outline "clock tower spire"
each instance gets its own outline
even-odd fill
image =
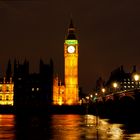
[[[76,40],[75,30],[72,19],[71,18],[70,24],[68,29],[68,33],[66,39],[67,40]]]
[[[64,103],[67,105],[75,105],[79,103],[78,85],[78,45],[79,47],[78,40],[76,38],[75,32],[75,28],[74,28],[72,20],[71,19],[70,24],[68,30],[68,32],[65,39],[64,46],[64,65],[65,76],[64,74],[65,82],[65,88],[64,99]]]

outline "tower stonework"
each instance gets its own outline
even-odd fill
[[[64,74],[65,82],[65,87],[64,100],[64,104],[69,105],[75,105],[79,103],[78,86],[78,48],[79,46],[77,38],[76,40],[75,29],[73,25],[72,20],[71,21],[68,30],[68,35],[67,33],[66,38],[64,44],[64,68],[65,76]]]

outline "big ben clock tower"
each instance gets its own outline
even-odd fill
[[[79,103],[78,86],[78,40],[76,38],[75,33],[75,29],[73,25],[72,20],[71,20],[68,30],[68,35],[67,33],[64,45],[64,55],[65,67],[64,65],[65,73],[65,90],[64,101],[66,105],[75,105]]]

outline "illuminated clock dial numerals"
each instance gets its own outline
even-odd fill
[[[75,47],[73,46],[69,46],[68,49],[69,54],[70,53],[74,53],[75,51]]]

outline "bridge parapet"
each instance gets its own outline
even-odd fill
[[[116,97],[120,99],[121,98],[125,96],[128,96],[134,99],[137,97],[137,94],[140,94],[140,89],[132,89],[134,90],[120,91],[112,93],[109,93],[104,96],[106,102],[109,98],[110,99],[114,100],[115,98]]]

